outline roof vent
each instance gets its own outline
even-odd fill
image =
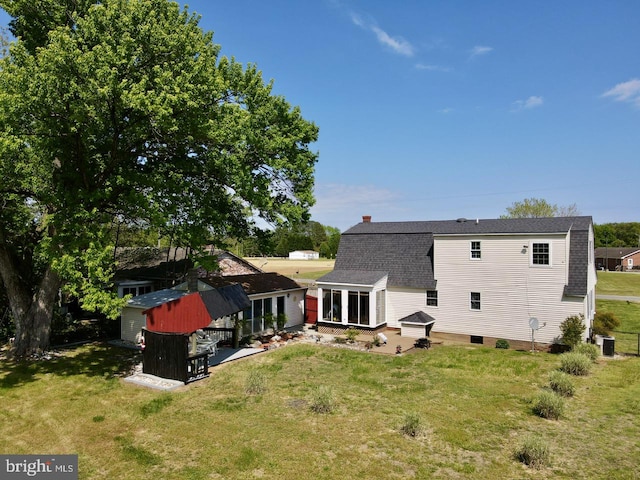
[[[369,215],[363,215],[362,218],[362,222],[365,223],[370,223],[371,221],[371,216]]]
[[[458,218],[456,221],[459,223],[463,223],[467,222],[467,219],[465,218]]]

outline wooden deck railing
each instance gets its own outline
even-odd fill
[[[188,383],[192,381],[207,377],[209,376],[208,369],[208,353],[200,354],[188,357],[187,361],[186,370],[186,379],[185,383]]]

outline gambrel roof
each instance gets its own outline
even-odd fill
[[[333,272],[318,279],[320,283],[372,284],[388,274],[387,286],[429,289],[436,289],[436,282],[433,272],[434,238],[440,236],[563,234],[570,232],[570,246],[568,283],[565,288],[565,295],[586,296],[588,265],[589,231],[592,224],[591,216],[565,217],[498,219],[392,222],[361,222],[342,234]]]

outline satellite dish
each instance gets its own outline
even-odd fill
[[[535,317],[531,317],[529,320],[529,325],[532,330],[538,330],[539,328],[539,322],[537,318]]]

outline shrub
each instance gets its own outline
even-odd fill
[[[549,465],[550,461],[550,450],[548,444],[538,436],[530,435],[525,437],[521,443],[516,449],[514,453],[517,460],[533,468],[540,468]]]
[[[276,323],[277,331],[282,331],[287,323],[288,319],[287,315],[284,313],[279,313],[276,317]]]
[[[560,329],[562,333],[562,339],[565,344],[572,347],[582,342],[582,338],[585,330],[584,315],[580,314],[581,315],[573,315],[566,318],[560,325]]]
[[[311,394],[310,405],[311,410],[317,413],[330,413],[335,407],[335,401],[333,392],[331,388],[327,386],[319,386],[314,389]]]
[[[552,391],[545,390],[540,392],[534,400],[533,405],[533,409],[534,413],[543,418],[556,420],[562,415],[564,408],[564,399]]]
[[[354,342],[359,333],[357,329],[353,328],[350,328],[346,330],[345,335],[347,339],[348,342]]]
[[[589,374],[592,364],[591,359],[582,353],[575,352],[571,351],[560,355],[561,359],[561,363],[560,370],[571,375],[584,376]]]
[[[400,428],[401,433],[408,436],[415,437],[419,435],[423,430],[421,417],[416,413],[411,412],[405,414],[403,423]]]
[[[581,343],[577,345],[571,350],[574,352],[583,354],[589,358],[593,362],[595,362],[600,354],[600,351],[597,345],[585,343]]]
[[[508,341],[504,339],[498,339],[496,342],[496,348],[501,349],[509,349],[510,346]]]
[[[549,380],[550,388],[559,395],[565,397],[570,397],[574,395],[575,391],[575,386],[570,376],[564,372],[556,370],[551,372],[549,376]]]
[[[597,312],[594,317],[592,330],[594,334],[598,335],[609,336],[612,330],[614,330],[620,326],[620,322],[618,318],[613,313],[609,312]]]
[[[248,375],[246,380],[245,391],[249,396],[253,394],[257,395],[265,393],[267,389],[267,380],[266,375],[262,372],[258,370],[251,370]]]

